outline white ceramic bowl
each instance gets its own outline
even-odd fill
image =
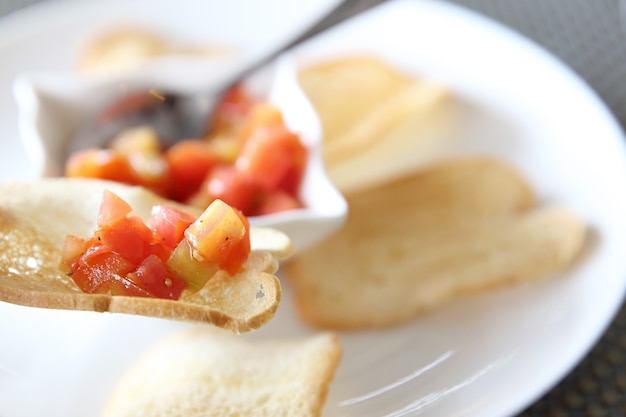
[[[178,57],[174,59],[160,60],[136,70],[122,74],[96,77],[84,77],[64,74],[36,73],[21,74],[15,81],[14,92],[19,112],[19,129],[32,165],[38,176],[61,176],[71,139],[83,121],[88,119],[96,110],[119,94],[120,88],[132,89],[134,85],[153,85],[157,89],[185,93],[191,93],[206,89],[225,79],[235,64],[230,60],[199,61],[193,58]],[[268,215],[250,217],[251,223],[258,226],[274,227],[287,233],[299,250],[303,250],[322,240],[342,225],[348,209],[345,200],[329,180],[324,170],[321,155],[322,130],[318,117],[298,84],[294,62],[289,56],[282,56],[273,67],[262,71],[250,80],[250,87],[280,107],[290,129],[298,134],[309,149],[309,159],[301,189],[301,198],[306,208]]]

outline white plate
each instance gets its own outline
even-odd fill
[[[400,0],[387,4],[319,38],[298,51],[303,61],[358,50],[376,52],[408,71],[440,79],[452,87],[464,105],[456,153],[485,152],[508,160],[526,174],[544,201],[563,203],[581,213],[594,230],[592,242],[584,259],[569,273],[538,284],[517,286],[462,300],[418,317],[410,323],[390,330],[341,334],[345,352],[328,398],[324,416],[504,416],[518,413],[554,385],[585,355],[607,326],[621,304],[626,284],[626,215],[626,161],[621,130],[605,107],[580,79],[540,48],[494,23],[444,2]],[[179,328],[181,324],[129,316],[37,310],[0,303],[0,416],[96,416],[111,386],[138,354],[160,337]],[[0,31],[0,55],[3,61],[1,114],[4,138],[17,141],[13,103],[9,103],[9,77],[31,67],[61,69],[67,67],[76,33],[91,26],[83,21],[98,15],[105,21],[121,14],[120,2],[101,2],[66,7],[63,3],[7,20]],[[312,333],[297,320],[288,288],[274,322],[247,337],[268,337]],[[152,6],[146,19],[186,31],[191,26],[177,15],[181,11]],[[2,179],[29,176],[21,158],[2,150]],[[45,49],[64,44],[59,57]],[[12,153],[19,147],[12,141]]]

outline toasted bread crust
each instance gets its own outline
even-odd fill
[[[184,292],[179,301],[83,293],[59,267],[63,240],[68,233],[86,237],[91,235],[95,229],[99,202],[104,188],[110,189],[125,199],[145,218],[149,215],[151,207],[166,201],[140,187],[131,187],[105,181],[74,179],[46,179],[35,182],[4,184],[0,186],[0,300],[21,305],[48,308],[136,314],[172,319],[208,323],[237,332],[245,332],[260,327],[273,317],[281,298],[280,283],[274,275],[282,258],[288,256],[292,250],[289,240],[279,232],[264,230],[260,233],[251,232],[254,247],[262,249],[253,250],[241,273],[231,277],[220,273],[196,294]],[[270,241],[264,245],[263,239]],[[263,250],[266,245],[271,250]]]
[[[421,311],[438,306],[457,296],[519,281],[534,280],[555,275],[569,267],[584,247],[586,226],[576,214],[566,209],[553,207],[537,207],[530,187],[516,171],[503,162],[486,158],[467,158],[441,163],[378,187],[346,195],[351,210],[345,227],[322,244],[298,256],[286,265],[286,275],[294,284],[297,309],[307,322],[320,327],[338,329],[374,328],[392,326],[408,320]]]
[[[288,338],[268,340],[248,340],[204,327],[184,331],[166,339],[152,347],[132,366],[115,386],[103,413],[104,417],[121,417],[141,415],[162,416],[217,416],[232,415],[268,417],[274,416],[320,417],[333,378],[342,354],[342,347],[338,336],[331,333],[321,333],[300,338]]]

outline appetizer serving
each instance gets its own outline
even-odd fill
[[[278,322],[248,337],[223,336],[207,325],[158,344],[122,373],[135,354],[170,326],[160,320],[134,320],[130,317],[88,314],[107,327],[95,329],[96,345],[89,333],[72,335],[86,346],[83,359],[72,348],[63,380],[80,386],[86,373],[97,376],[90,396],[83,398],[76,414],[93,414],[111,392],[105,413],[109,416],[146,414],[177,415],[217,414],[320,415],[327,389],[331,389],[329,414],[350,415],[450,414],[469,409],[481,413],[477,395],[501,386],[502,374],[527,369],[526,364],[545,359],[551,344],[565,349],[564,359],[524,386],[517,400],[487,401],[489,410],[508,410],[526,399],[580,355],[588,336],[595,336],[612,303],[601,304],[607,291],[589,281],[589,272],[615,267],[610,224],[597,202],[587,204],[575,158],[557,158],[560,149],[572,136],[565,118],[552,117],[532,94],[518,94],[504,78],[479,66],[461,71],[454,54],[439,45],[412,49],[416,42],[380,37],[378,19],[366,19],[363,32],[343,31],[302,51],[300,79],[323,124],[326,171],[350,202],[349,219],[337,233],[293,258],[284,271],[294,300],[278,310]],[[178,247],[181,264],[213,269],[191,250],[194,232],[184,233],[215,197],[206,176],[193,172],[205,159],[205,141],[195,140],[180,160],[200,160],[172,170],[173,150],[155,146],[155,132],[142,128],[122,134],[95,156],[118,152],[118,168],[105,172],[130,176],[133,184],[143,184],[162,196],[199,205],[180,214],[176,205],[133,187],[107,185],[92,193],[73,185],[45,186],[47,192],[17,185],[0,191],[0,298],[27,305],[128,312],[211,323],[243,333],[267,322],[282,294],[273,274],[286,243],[285,235],[250,227],[250,256],[231,274],[223,269],[205,283],[184,278],[184,268],[179,268],[180,287],[169,277]],[[142,249],[114,282],[130,283],[120,289],[141,292],[141,296],[111,294],[121,287],[92,285],[95,293],[86,293],[74,282],[81,260],[89,251],[110,253],[118,240],[109,238],[105,250],[97,238],[117,230],[114,218],[98,224],[97,214],[106,189],[128,203],[120,222],[133,223],[137,212],[142,220],[136,223],[140,244],[118,250]],[[40,105],[25,125],[41,137],[44,173],[59,175],[69,130],[77,126],[94,98],[111,97],[104,91],[78,88],[75,97],[38,88],[23,96]],[[468,293],[488,291],[491,287],[552,276],[555,281],[456,302]],[[326,333],[317,337],[313,326],[349,330],[340,334],[347,350],[334,387],[327,384],[338,362],[337,337]],[[424,15],[436,22],[431,6],[414,16],[397,6],[382,13],[392,28]],[[236,159],[243,148],[231,148],[232,142],[216,136],[208,148]],[[39,390],[46,404],[66,403],[64,384],[54,384],[56,389]],[[151,57],[162,52],[147,39],[146,53],[121,57],[121,63],[136,58],[153,68]],[[467,109],[457,126],[445,120],[451,103]],[[587,226],[577,211],[602,235],[587,249]],[[171,175],[192,178],[197,187],[172,187]],[[355,51],[371,51],[390,61],[370,56],[341,58],[353,44]],[[309,221],[290,230],[311,235],[320,223]],[[539,185],[537,194],[515,168],[530,172]],[[142,271],[161,270],[156,290]],[[89,373],[95,353],[108,372]],[[295,333],[313,334],[299,344],[282,337]],[[301,195],[308,206],[324,199],[306,192]],[[442,85],[415,75],[422,71],[450,84]],[[454,299],[454,304],[418,317],[419,313]],[[475,158],[439,158],[477,151],[482,154]],[[576,212],[557,207],[545,207],[545,202],[571,204]],[[147,143],[147,153],[134,153],[133,146]],[[34,355],[14,355],[30,366]],[[568,93],[568,74],[557,91]],[[531,55],[522,53],[523,61],[534,68]],[[116,53],[101,56],[115,65]],[[307,59],[328,56],[319,65]],[[484,157],[484,152],[502,156],[502,160]],[[592,258],[575,267],[582,254]],[[33,394],[24,389],[23,401],[28,402]],[[602,128],[603,117],[588,126]],[[63,265],[63,240],[69,239]],[[584,328],[575,328],[582,312]],[[29,367],[42,376],[40,366]],[[558,70],[541,74],[564,75]],[[617,294],[620,285],[608,285]],[[39,344],[27,351],[37,354]],[[587,147],[577,146],[581,156]],[[115,352],[124,352],[125,362]]]
[[[218,105],[211,121],[207,122],[207,136],[202,138],[190,138],[164,148],[164,141],[151,126],[140,126],[123,131],[117,135],[103,148],[91,148],[76,152],[69,157],[65,167],[65,176],[106,179],[133,185],[141,185],[164,197],[204,209],[214,200],[220,199],[242,211],[247,216],[263,215],[304,207],[299,197],[300,187],[307,166],[308,150],[297,135],[289,130],[279,109],[269,103],[256,99],[238,86],[229,90]],[[127,113],[147,111],[156,106],[168,106],[167,99],[156,92],[147,92],[126,95],[102,111],[100,123],[113,122]]]
[[[342,353],[342,345],[337,335],[324,333],[303,337],[253,341],[205,327],[187,330],[167,338],[142,355],[139,360],[128,369],[113,390],[104,410],[103,417],[128,417],[140,415],[165,416],[287,416],[319,417]]]
[[[179,207],[163,204],[153,206],[150,217],[147,223],[121,198],[109,190],[105,189],[98,214],[97,229],[92,237],[86,238],[69,234],[65,239],[61,259],[61,266],[83,292],[178,299],[183,290],[198,291],[220,270],[232,275],[241,271],[250,254],[249,222],[242,213],[217,199],[198,217]]]
[[[299,311],[306,321],[320,327],[349,329],[389,327],[409,320],[424,310],[436,307],[456,297],[518,282],[537,280],[556,276],[569,268],[583,251],[588,228],[577,214],[565,208],[538,206],[532,189],[514,169],[501,161],[490,158],[476,157],[442,162],[376,187],[346,194],[351,210],[346,225],[330,239],[295,258],[287,266],[287,277],[293,282]]]
[[[280,283],[274,275],[279,261],[292,253],[291,241],[282,233],[271,229],[248,228],[246,220],[235,211],[221,203],[192,220],[199,213],[192,208],[179,206],[144,189],[102,180],[56,178],[26,183],[8,183],[0,186],[0,300],[29,306],[53,308],[117,312],[208,323],[237,332],[250,331],[266,323],[276,311],[281,295]],[[211,253],[216,248],[205,239],[224,238],[238,224],[241,238]],[[205,228],[201,225],[209,218],[219,220],[216,228]],[[179,245],[185,246],[185,251],[177,249]],[[220,212],[215,217],[212,209]],[[245,238],[249,230],[249,243]]]

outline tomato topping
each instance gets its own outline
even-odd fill
[[[204,212],[185,232],[186,239],[192,251],[192,255],[198,262],[209,265],[214,264],[231,275],[237,273],[248,256],[250,249],[249,222],[239,211],[220,200],[215,200]]]
[[[232,275],[239,271],[250,254],[249,224],[243,213],[216,199],[199,218],[178,207],[167,205],[154,206],[147,224],[122,198],[107,190],[103,195],[98,215],[98,227],[93,236],[87,239],[71,235],[65,237],[60,266],[74,281],[81,290],[88,293],[104,293],[119,295],[178,299],[186,287],[197,292],[220,268]]]
[[[256,215],[267,215],[284,211],[298,209],[303,207],[302,203],[291,194],[282,190],[278,190],[269,192],[263,196],[262,201],[256,211]]]
[[[240,271],[250,252],[250,245],[249,222],[241,212],[220,200],[215,200],[185,232],[185,238],[178,245],[167,262],[168,267],[186,280],[191,291],[200,289],[215,273],[221,269],[232,275]]]
[[[185,281],[177,275],[168,269],[161,259],[154,255],[148,255],[138,266],[135,270],[127,275],[127,278],[141,288],[158,298],[178,299],[187,285]]]
[[[173,206],[165,205],[159,205],[152,208],[151,216],[148,221],[148,225],[156,234],[162,238],[162,243],[173,250],[184,236],[184,232],[196,219],[196,217],[181,209]]]
[[[153,238],[153,233],[138,215],[132,215],[122,218],[112,223],[103,225],[94,233],[97,239],[112,250],[122,254],[132,262],[138,263],[145,257],[144,252],[144,243],[152,242]]]
[[[103,245],[95,244],[94,246],[90,246],[78,262],[71,276],[74,281],[83,292],[92,293],[105,293],[109,291],[108,283],[112,280],[123,277],[134,269],[134,264],[125,259],[122,255],[112,251]]]
[[[166,151],[164,157],[169,167],[170,183],[170,195],[176,200],[183,201],[191,196],[200,186],[209,172],[219,161],[218,157],[207,142],[196,140],[186,140],[177,143]]]
[[[75,268],[77,263],[82,255],[86,252],[90,245],[90,242],[87,240],[77,236],[72,235],[68,235],[65,239],[61,254],[62,261],[61,265],[65,267],[71,274],[71,270]]]
[[[141,127],[130,128],[120,133],[111,143],[111,150],[121,155],[129,161],[131,169],[131,177],[130,182],[137,185],[141,185],[161,195],[166,195],[168,190],[169,180],[169,167],[162,157],[162,151],[158,136],[155,130],[146,126],[139,126]]]
[[[132,167],[128,158],[118,153],[108,149],[87,149],[71,155],[66,164],[65,175],[69,177],[77,177],[96,178],[131,184],[135,184],[135,180]]]
[[[307,151],[300,142],[297,136],[288,131],[283,125],[261,126],[253,129],[247,139],[240,155],[234,164],[241,171],[247,173],[261,184],[264,189],[271,190],[282,189],[291,193],[296,193],[299,188],[306,161]]]
[[[116,252],[122,254],[132,262],[139,263],[146,255],[146,249],[152,242],[159,242],[158,238],[150,228],[144,223],[142,218],[138,214],[134,212],[129,204],[117,195],[105,189],[99,210],[97,223],[99,227],[95,232],[94,235],[98,242]]]
[[[188,202],[193,205],[206,207],[215,200],[219,199],[238,209],[248,216],[254,214],[258,205],[261,192],[260,184],[252,177],[248,174],[239,170],[234,165],[218,165],[207,176],[204,183],[198,193],[193,196]]]
[[[172,252],[172,248],[168,246],[162,242],[153,241],[151,242],[144,242],[143,248],[143,252],[145,257],[152,255],[156,256],[164,262],[168,259]]]
[[[114,138],[111,143],[111,149],[118,152],[123,155],[130,156],[137,155],[141,155],[145,157],[156,157],[160,155],[161,151],[161,145],[156,131],[148,126],[140,126],[127,129]]]
[[[154,297],[154,294],[148,292],[140,287],[129,279],[128,278],[114,275],[106,285],[108,289],[108,293],[112,295],[116,295],[142,297]]]
[[[76,153],[66,162],[66,176],[100,178],[145,187],[160,195],[176,201],[194,205],[204,210],[215,199],[220,199],[242,211],[247,217],[272,213],[268,210],[288,210],[292,205],[264,203],[264,199],[279,190],[289,193],[292,198],[299,201],[299,191],[306,167],[308,151],[300,141],[299,137],[288,129],[278,108],[254,98],[238,85],[227,92],[217,106],[206,137],[186,140],[176,143],[168,149],[162,149],[156,131],[149,127],[132,128],[122,132],[110,142],[110,149],[92,149]],[[127,98],[118,106],[112,106],[118,111],[135,108],[129,104],[147,104],[140,100],[148,99],[145,94],[132,98]]]
[[[125,201],[117,195],[105,188],[101,201],[97,220],[97,224],[100,228],[101,226],[113,223],[125,217],[132,212],[132,207]]]
[[[242,127],[256,102],[251,96],[246,93],[242,85],[238,84],[226,92],[216,107],[214,114],[213,119],[209,121],[209,131],[218,131],[232,133]]]

